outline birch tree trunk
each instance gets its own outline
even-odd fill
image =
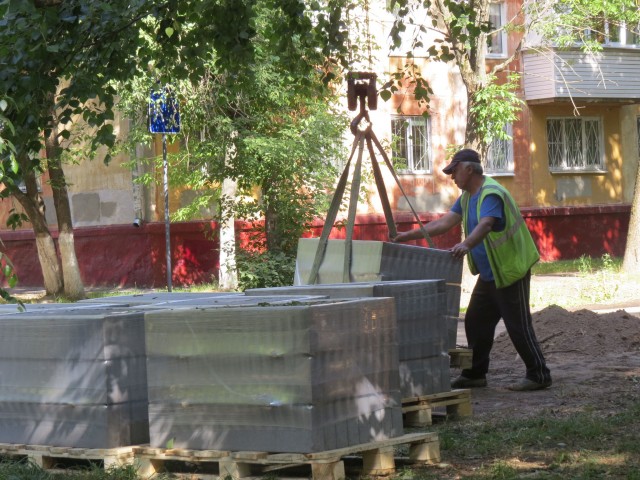
[[[61,162],[61,151],[58,134],[59,134],[55,118],[55,103],[52,97],[51,106],[54,126],[45,139],[45,144],[47,163],[56,213],[59,233],[58,241],[60,253],[65,296],[73,300],[85,298],[85,292],[76,255],[72,222],[72,218],[66,181]]]
[[[18,159],[24,173],[23,178],[26,188],[26,194],[19,190],[13,192],[13,196],[20,204],[29,218],[34,232],[38,257],[43,277],[46,294],[50,296],[57,296],[63,293],[63,280],[55,243],[47,224],[43,199],[38,192],[37,180],[34,171],[27,168],[28,158],[24,157]]]
[[[237,275],[235,251],[236,251],[235,236],[235,218],[228,208],[224,206],[235,199],[237,189],[237,185],[235,181],[231,179],[224,179],[222,187],[222,198],[223,196],[220,229],[220,260],[219,283],[220,288],[226,290],[235,290],[237,287]]]
[[[238,285],[236,259],[235,218],[231,206],[235,200],[237,192],[237,182],[230,178],[225,178],[222,185],[221,206],[220,219],[221,217],[220,230],[220,257],[219,287],[225,290],[236,290]],[[227,166],[231,164],[236,154],[236,150],[235,145],[232,140],[227,148],[225,162]],[[233,141],[237,136],[237,132],[235,131],[230,134]]]

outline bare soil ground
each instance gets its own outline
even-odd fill
[[[594,284],[592,278],[554,277],[532,281],[532,295],[573,299],[572,307],[548,306],[533,312],[533,321],[535,330],[553,377],[553,385],[549,389],[533,392],[512,392],[505,387],[524,376],[524,367],[505,331],[496,337],[493,349],[487,388],[473,389],[472,394],[474,417],[490,419],[493,415],[516,417],[534,416],[544,410],[559,417],[587,409],[593,409],[605,415],[619,411],[620,407],[640,398],[640,313],[629,313],[624,308],[637,312],[640,305],[640,290],[637,283],[624,280],[618,285],[610,285],[611,292],[615,292],[596,305],[579,306],[581,297],[583,303],[589,303],[594,296],[587,289],[597,290],[600,285]],[[614,310],[607,313],[595,313],[603,309]]]

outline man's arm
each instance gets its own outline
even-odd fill
[[[445,233],[457,225],[461,224],[462,217],[458,214],[450,211],[441,217],[422,226],[430,236],[437,236]],[[395,237],[391,239],[394,242],[402,242],[424,238],[421,228],[417,228],[412,230],[400,233]]]
[[[455,258],[462,258],[474,247],[482,242],[487,235],[492,231],[493,226],[496,221],[496,217],[482,217],[477,225],[469,235],[465,238],[463,242],[457,244],[453,247],[450,250]]]

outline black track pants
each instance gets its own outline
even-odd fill
[[[502,317],[512,342],[526,366],[526,378],[541,383],[551,380],[550,372],[546,365],[545,360],[533,329],[529,303],[530,283],[530,271],[526,276],[512,285],[501,289],[497,289],[494,282],[486,282],[478,279],[471,296],[469,306],[465,316],[465,329],[469,347],[473,349],[473,357],[472,368],[463,370],[462,374],[469,378],[483,378],[489,370],[490,354],[497,324]]]

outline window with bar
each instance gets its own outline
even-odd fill
[[[485,161],[485,165],[484,169],[487,174],[510,174],[514,172],[513,151],[512,125],[508,123],[505,127],[506,138],[498,138],[494,139],[489,147]]]
[[[393,160],[398,170],[405,173],[411,173],[415,172],[426,173],[431,173],[431,146],[430,123],[430,119],[420,116],[398,116],[392,118],[391,122],[392,134],[392,154]]]
[[[547,135],[549,166],[551,172],[576,171],[599,171],[604,170],[603,150],[603,135],[601,119],[596,117],[585,117],[581,118],[571,117],[555,117],[547,119]]]

